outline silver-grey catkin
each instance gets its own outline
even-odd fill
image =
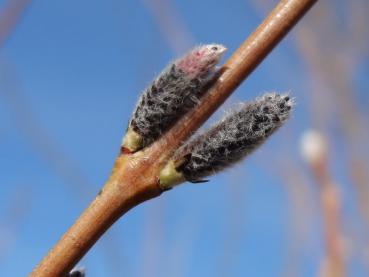
[[[203,178],[213,174],[239,161],[258,147],[277,129],[286,121],[289,116],[293,102],[288,95],[279,95],[275,93],[268,93],[249,103],[242,103],[239,108],[231,113],[206,132],[198,136],[191,140],[175,153],[174,160],[180,161],[177,171],[182,173],[187,181],[198,182]]]
[[[208,84],[215,72],[215,68],[226,48],[218,44],[210,44],[197,47],[167,66],[142,94],[139,100],[130,122],[130,127],[142,137],[144,147],[154,141],[175,122],[181,116],[196,105],[198,99],[204,91],[205,86]]]

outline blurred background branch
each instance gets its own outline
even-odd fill
[[[302,156],[313,176],[318,187],[320,201],[323,235],[323,239],[325,246],[325,251],[319,274],[319,276],[326,277],[334,277],[345,276],[345,254],[344,252],[341,221],[342,211],[341,198],[339,190],[337,186],[334,182],[329,171],[328,158],[328,147],[326,139],[320,132],[313,130],[304,132],[301,143],[301,148]]]
[[[195,43],[194,39],[191,34],[177,9],[172,1],[168,0],[142,0],[144,5],[144,6],[151,15],[155,23],[163,38],[175,55],[178,56],[182,54],[186,51],[193,47]]]
[[[14,29],[27,8],[30,4],[32,0],[7,0],[3,5],[0,10],[0,49],[2,48],[5,42],[11,34]]]

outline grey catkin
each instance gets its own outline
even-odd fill
[[[178,163],[177,171],[182,173],[185,179],[192,182],[199,182],[205,177],[213,174],[239,161],[249,154],[259,146],[277,129],[284,123],[289,116],[293,102],[288,95],[279,95],[275,93],[268,93],[258,98],[252,102],[240,104],[237,110],[232,112],[207,131],[191,140],[178,150],[174,158]]]
[[[142,137],[142,148],[154,141],[171,126],[175,123],[177,119],[190,109],[194,107],[204,91],[206,86],[212,78],[215,72],[215,67],[226,49],[221,45],[213,44],[196,47],[182,57],[168,65],[150,85],[145,89],[140,98],[129,124],[134,131]]]

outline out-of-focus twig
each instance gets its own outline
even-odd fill
[[[183,22],[181,17],[176,8],[174,7],[172,2],[168,0],[143,0],[144,5],[147,9],[152,15],[155,22],[159,30],[163,37],[170,47],[177,55],[182,53],[194,45],[194,41],[191,34],[187,29],[186,26]]]
[[[304,134],[301,144],[302,155],[313,175],[318,186],[320,197],[322,217],[322,223],[324,231],[325,255],[320,271],[319,276],[324,277],[337,277],[344,276],[344,261],[343,240],[340,223],[341,201],[339,192],[337,187],[334,183],[328,169],[327,154],[327,145],[323,136],[318,131],[309,131]]]
[[[70,186],[70,190],[74,196],[77,194],[79,199],[85,199],[91,192],[91,187],[90,182],[81,171],[75,162],[67,156],[61,148],[42,126],[37,119],[31,108],[28,104],[17,85],[16,81],[11,81],[12,77],[9,73],[10,67],[5,70],[6,66],[1,63],[0,72],[0,79],[2,88],[0,94],[2,98],[6,102],[8,110],[11,112],[15,125],[21,132],[29,145],[31,145],[42,158],[46,160],[48,165],[60,176],[64,179],[64,182]]]
[[[321,8],[312,12],[296,33],[296,46],[307,67],[311,82],[314,87],[310,95],[311,103],[311,115],[314,115],[312,124],[328,131],[334,129],[335,132],[340,131],[341,138],[340,142],[343,147],[339,153],[346,169],[348,177],[353,186],[362,223],[367,231],[369,224],[369,154],[367,144],[369,137],[369,131],[367,127],[367,114],[362,112],[366,105],[357,101],[359,94],[359,88],[356,84],[356,75],[358,67],[364,62],[368,62],[369,38],[369,31],[367,27],[369,22],[366,12],[369,7],[368,1],[358,0],[345,2],[327,1],[321,2]],[[359,254],[369,251],[362,248],[367,248],[368,236],[354,236]],[[348,15],[344,17],[339,16],[343,10]],[[367,258],[363,257],[364,262],[368,268]]]
[[[7,39],[8,39],[14,28],[18,23],[20,18],[23,14],[28,6],[31,2],[31,0],[8,0],[0,10],[0,49],[1,49]]]
[[[23,222],[25,221],[29,210],[32,204],[33,197],[29,187],[17,186],[14,190],[13,194],[7,197],[7,201],[8,205],[6,212],[3,216],[0,222],[0,262],[7,254],[10,251],[14,241],[17,237]]]
[[[43,158],[47,161],[49,166],[60,176],[64,179],[66,184],[73,185],[72,191],[75,196],[76,193],[83,198],[88,195],[89,182],[74,161],[68,157],[66,155],[39,122],[31,108],[27,102],[11,72],[12,70],[9,64],[2,62],[0,64],[0,82],[1,86],[0,95],[6,103],[16,125],[28,142],[37,152]],[[0,49],[10,35],[19,21],[26,8],[31,0],[8,0],[0,12]]]

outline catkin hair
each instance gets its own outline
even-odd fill
[[[187,181],[196,182],[201,181],[201,178],[211,175],[239,161],[249,154],[259,146],[277,129],[286,121],[289,116],[293,103],[289,96],[285,95],[279,95],[275,93],[268,93],[249,103],[243,103],[237,110],[232,112],[207,131],[191,140],[176,152],[174,160],[180,161],[177,171],[181,172]]]
[[[159,136],[175,123],[177,119],[190,109],[194,107],[204,91],[206,86],[212,78],[215,72],[215,67],[225,50],[223,46],[215,44],[200,46],[195,48],[185,55],[167,66],[160,74],[144,91],[138,101],[137,105],[130,122],[130,127],[143,138],[143,147],[156,140]]]

